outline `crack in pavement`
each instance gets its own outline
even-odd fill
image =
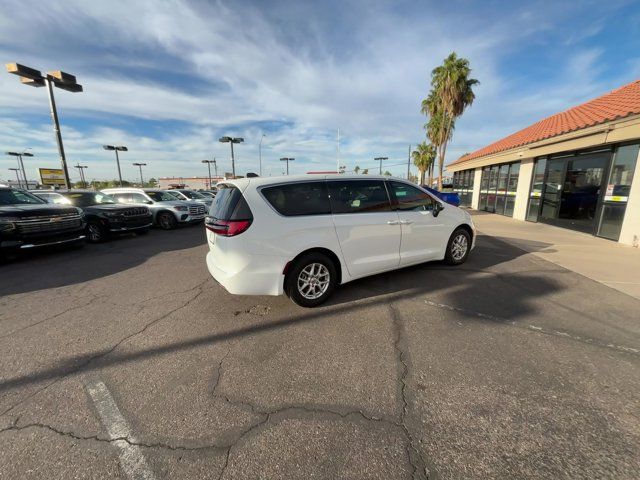
[[[416,446],[412,436],[407,425],[406,418],[409,412],[409,404],[407,398],[407,377],[409,373],[409,366],[408,355],[406,351],[407,347],[402,323],[399,312],[394,304],[389,304],[389,309],[391,316],[392,324],[395,335],[394,348],[396,351],[401,373],[399,377],[400,389],[400,398],[402,406],[400,423],[408,442],[407,454],[414,471],[413,476],[414,480],[419,479],[436,479],[437,475],[431,463],[425,460]]]
[[[541,334],[569,339],[584,344],[634,355],[640,355],[640,349],[622,345],[616,345],[609,342],[604,342],[593,338],[572,334],[557,330],[550,330],[534,325],[520,325],[514,321],[488,314],[446,304],[439,303],[428,300],[424,300],[425,304],[440,309],[462,313],[466,315],[473,316],[491,321],[500,324],[524,330],[537,332]]]
[[[15,403],[0,413],[0,417],[5,415],[10,412],[15,408],[47,389],[54,384],[68,377],[68,376],[79,372],[93,362],[109,355],[124,343],[133,338],[144,333],[146,330],[170,316],[181,309],[185,308],[203,294],[203,287],[210,280],[208,278],[194,287],[182,293],[187,293],[191,291],[197,290],[197,293],[191,298],[185,301],[179,306],[152,320],[145,324],[143,328],[117,341],[113,346],[106,350],[101,351],[90,356],[78,365],[68,367],[68,371],[62,373],[56,376],[57,378],[31,394]]]

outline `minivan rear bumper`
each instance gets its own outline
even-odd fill
[[[208,269],[213,278],[225,288],[230,294],[245,295],[271,295],[275,296],[283,294],[284,276],[282,272],[287,260],[276,256],[256,255],[248,256],[241,259],[235,258],[233,271],[225,271],[215,260],[215,251],[208,251],[206,261]]]

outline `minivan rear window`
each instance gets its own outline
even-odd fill
[[[302,182],[266,187],[261,190],[264,197],[276,211],[282,215],[287,216],[319,215],[330,214],[331,210],[327,189],[326,182],[322,181],[315,182]]]
[[[231,221],[246,220],[253,220],[252,213],[241,192],[236,186],[225,186],[219,190],[218,194],[213,199],[209,212],[209,216],[217,220]]]

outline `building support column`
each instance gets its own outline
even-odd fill
[[[479,206],[479,202],[481,182],[482,172],[482,168],[476,168],[474,172],[474,178],[472,196],[471,207],[476,210],[477,210]]]
[[[631,187],[620,234],[619,242],[624,244],[631,245],[637,248],[640,247],[640,150],[634,171],[634,175]]]
[[[530,190],[535,163],[533,158],[521,160],[514,209],[513,218],[519,220],[525,220],[527,215],[527,210]]]

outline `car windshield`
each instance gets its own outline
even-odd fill
[[[0,190],[0,205],[32,204],[45,204],[45,201],[31,194],[21,190],[13,189],[7,189],[5,190]]]
[[[173,197],[173,199],[182,200],[184,200],[184,196],[179,192],[174,190],[168,190],[170,191],[165,191],[165,192]]]
[[[73,192],[65,194],[65,196],[74,206],[81,207],[85,207],[94,205],[107,204],[112,204],[116,203],[114,198],[106,194],[99,192]]]
[[[44,200],[48,203],[68,205],[72,203],[65,197],[61,194],[57,193],[41,193],[39,192],[34,195]]]
[[[205,196],[198,192],[193,191],[189,190],[184,190],[180,192],[191,199],[202,199],[206,198]]]
[[[157,202],[162,201],[174,201],[180,199],[177,197],[167,192],[163,191],[149,191],[145,192],[151,199]]]

